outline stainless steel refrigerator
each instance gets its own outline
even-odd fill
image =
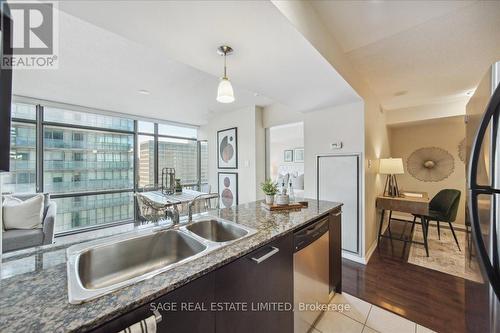
[[[499,246],[500,226],[500,91],[499,83],[500,77],[500,61],[491,67],[481,82],[467,105],[466,126],[467,157],[468,219],[467,223],[471,230],[471,241],[468,248],[468,259],[467,264],[473,264],[475,260],[480,263],[483,279],[483,284],[465,280],[466,324],[469,332],[483,332],[500,333],[500,250]]]

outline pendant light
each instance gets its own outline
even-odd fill
[[[221,103],[231,103],[235,101],[234,93],[232,85],[230,81],[227,76],[226,63],[226,56],[232,53],[233,49],[228,46],[224,45],[219,47],[217,51],[220,55],[224,56],[224,74],[219,83],[218,87],[217,96],[216,100]]]

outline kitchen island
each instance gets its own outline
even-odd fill
[[[231,272],[231,266],[238,263],[239,259],[268,244],[288,241],[293,231],[340,210],[341,204],[323,201],[308,200],[308,207],[301,210],[285,212],[270,212],[261,208],[260,202],[243,204],[230,209],[212,210],[208,214],[257,230],[255,234],[145,280],[82,304],[70,304],[68,300],[66,250],[70,244],[48,246],[30,251],[23,251],[5,256],[2,265],[2,275],[0,295],[0,331],[4,333],[11,332],[79,332],[97,330],[108,323],[119,321],[140,308],[146,306],[166,295],[174,294],[187,286],[193,285],[192,291],[196,289],[195,283],[209,278],[214,273],[225,271]],[[340,242],[331,259],[332,287],[340,292],[340,267],[341,263]],[[223,290],[227,290],[228,282],[223,280],[229,276],[225,276],[212,284],[223,283]],[[264,287],[268,282],[264,274],[261,281],[255,281]],[[79,242],[86,241],[82,236]],[[283,260],[292,260],[288,257]],[[204,290],[205,286],[199,285]]]

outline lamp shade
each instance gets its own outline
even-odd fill
[[[221,103],[231,103],[235,100],[233,88],[228,78],[224,77],[220,80],[218,87],[217,97],[216,100]]]
[[[384,159],[380,159],[379,162],[379,173],[382,174],[404,174],[404,170],[402,158],[388,158]]]

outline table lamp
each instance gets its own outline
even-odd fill
[[[386,174],[387,176],[384,189],[384,196],[396,197],[400,195],[396,177],[397,174],[404,174],[404,170],[402,158],[383,158],[385,159],[380,159],[379,164],[379,174]]]

